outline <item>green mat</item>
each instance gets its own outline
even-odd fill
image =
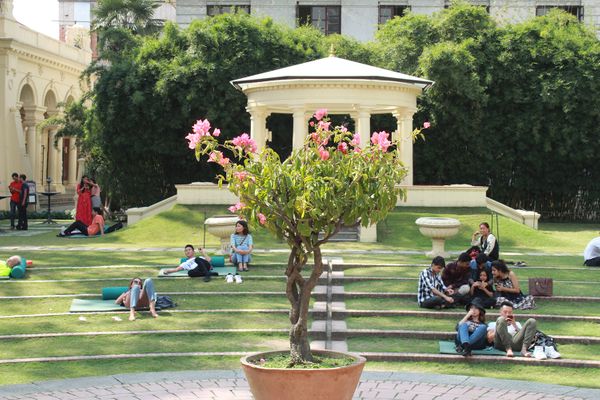
[[[455,349],[455,343],[452,341],[439,341],[439,352],[442,354],[458,354]],[[500,356],[506,356],[506,352],[498,350],[492,347],[487,347],[486,349],[480,350],[473,350],[472,353],[474,355],[479,355]],[[515,356],[521,356],[520,352],[514,352]]]
[[[73,299],[69,312],[87,312],[110,311],[121,311],[128,310],[124,307],[114,303],[114,300],[86,299]]]
[[[214,275],[215,273],[220,276],[224,276],[230,273],[235,275],[236,271],[236,267],[213,267],[211,270],[211,274]],[[158,276],[162,278],[177,277],[188,277],[188,271],[182,270],[166,275],[162,272],[170,268],[164,268],[159,271]]]

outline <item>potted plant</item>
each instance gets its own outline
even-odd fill
[[[308,332],[308,316],[311,293],[323,271],[322,248],[343,226],[369,226],[383,219],[405,193],[398,186],[406,174],[406,170],[400,160],[399,152],[393,148],[399,144],[390,141],[388,132],[377,132],[372,135],[370,145],[360,147],[360,134],[353,134],[342,126],[332,127],[325,108],[316,112],[310,122],[311,132],[303,148],[294,150],[284,161],[269,147],[257,153],[257,144],[245,133],[231,140],[219,144],[220,129],[212,129],[209,120],[199,120],[186,137],[198,160],[203,155],[208,155],[208,161],[222,165],[224,173],[219,176],[219,185],[226,181],[230,190],[241,200],[229,209],[257,222],[288,243],[290,252],[285,273],[287,277],[286,294],[291,306],[289,317],[291,322],[289,359],[284,366],[293,368],[282,368],[284,375],[275,379],[274,386],[267,388],[256,387],[266,382],[267,369],[260,365],[271,355],[252,355],[242,359],[242,364],[255,398],[279,398],[283,392],[287,398],[320,398],[352,398],[365,360],[355,356],[348,367],[352,370],[352,377],[328,377],[308,383],[300,381],[299,376],[305,376],[307,366],[313,367],[316,358],[310,348]],[[241,162],[234,163],[222,152],[224,148]],[[343,380],[348,380],[353,387],[345,391],[340,388]],[[302,275],[311,256],[313,263],[308,274]],[[334,359],[340,355],[332,352],[323,352]],[[310,369],[318,376],[323,369]],[[307,393],[308,389],[317,389],[318,393]],[[326,392],[328,386],[334,385],[333,391]],[[273,370],[268,370],[268,376],[273,375]],[[334,372],[345,368],[332,368]],[[414,137],[421,131],[415,130]]]

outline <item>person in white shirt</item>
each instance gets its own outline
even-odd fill
[[[186,245],[184,250],[187,260],[183,262],[177,267],[162,271],[165,275],[182,270],[188,271],[188,277],[196,277],[203,276],[205,282],[209,282],[211,278],[210,274],[211,264],[210,266],[211,259],[207,254],[205,249],[200,247],[199,250],[201,252],[202,256],[195,257],[195,251],[193,245],[190,244]]]
[[[586,247],[583,254],[584,260],[584,265],[589,266],[600,266],[600,235],[590,241]]]

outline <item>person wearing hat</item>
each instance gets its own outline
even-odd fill
[[[486,311],[480,300],[476,298],[467,305],[466,308],[467,313],[457,325],[456,346],[456,352],[466,357],[471,355],[471,351],[483,349],[487,346],[486,340],[487,326],[485,320]]]

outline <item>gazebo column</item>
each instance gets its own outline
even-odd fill
[[[77,184],[77,158],[78,154],[76,142],[76,138],[72,136],[69,142],[68,162],[68,166],[69,164],[67,183],[69,188],[75,188]]]
[[[26,153],[29,158],[32,171],[28,177],[31,180],[38,182],[43,182],[44,177],[40,176],[42,167],[42,151],[41,147],[43,143],[37,129],[37,125],[44,120],[45,107],[29,106],[25,106],[24,109],[26,117],[23,122],[24,126],[24,132],[27,136],[27,140]]]
[[[266,127],[266,119],[269,114],[264,108],[250,106],[245,109],[250,113],[251,120],[250,123],[250,133],[251,137],[256,143],[258,152],[265,147],[266,143],[267,132]]]
[[[364,110],[360,110],[351,116],[355,120],[356,130],[360,135],[361,145],[362,147],[370,145],[371,130],[370,123],[370,118],[371,116],[370,112]]]
[[[47,172],[47,177],[52,178],[51,191],[56,187],[57,181],[56,177],[57,175],[57,168],[59,152],[55,146],[56,136],[57,131],[54,127],[48,130],[48,151],[47,149],[48,159],[47,163],[48,167]]]
[[[56,140],[56,147],[52,147],[55,151],[56,157],[55,161],[54,174],[51,176],[54,184],[54,188],[56,191],[63,192],[64,188],[62,177],[63,177],[63,159],[64,155],[63,148],[63,138],[59,136]]]
[[[409,186],[413,186],[413,146],[412,133],[413,129],[412,125],[413,123],[412,116],[416,110],[401,109],[393,114],[397,121],[397,128],[396,135],[400,142],[400,148],[399,148],[401,160],[408,170],[407,174],[402,183],[404,185]]]
[[[308,120],[310,116],[304,108],[297,108],[293,110],[293,128],[292,149],[299,149],[303,147],[305,141],[308,134]]]

